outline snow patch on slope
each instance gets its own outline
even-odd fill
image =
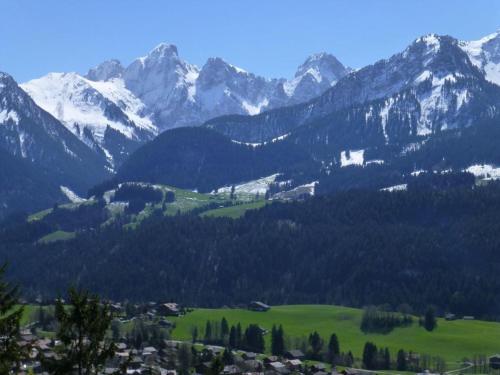
[[[275,182],[276,179],[279,174],[273,174],[273,175],[265,177],[255,180],[243,183],[235,186],[235,193],[238,194],[244,193],[245,194],[250,194],[254,195],[259,194],[265,194],[269,189],[269,185]],[[226,186],[217,189],[213,192],[218,194],[225,193],[230,194],[233,186]]]
[[[363,165],[364,161],[364,151],[363,149],[361,150],[350,150],[349,152],[345,151],[341,151],[341,167],[346,167],[352,165]]]
[[[465,169],[465,171],[470,173],[479,178],[486,180],[495,180],[500,179],[500,167],[497,167],[490,164],[476,164],[472,165]]]
[[[69,188],[65,186],[60,186],[60,189],[61,191],[68,199],[70,201],[73,203],[82,203],[88,200],[85,199],[80,197]]]
[[[9,122],[10,121],[14,122],[17,126],[19,123],[19,118],[18,113],[12,110],[8,110],[4,109],[5,110],[0,111],[0,124]]]
[[[106,82],[99,82],[88,80],[75,73],[51,73],[45,76],[20,85],[34,100],[38,105],[58,119],[73,133],[81,138],[84,127],[91,130],[97,141],[103,141],[107,125],[120,132],[130,139],[136,138],[135,126],[155,132],[156,128],[149,118],[141,115],[144,106],[140,100],[134,97],[132,93],[126,89],[121,79],[116,79]],[[119,120],[108,113],[111,103],[117,106],[127,115],[128,119]]]
[[[407,190],[407,184],[398,184],[400,185],[396,185],[380,189],[382,191],[394,192],[397,191],[403,191]]]

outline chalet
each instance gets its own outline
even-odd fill
[[[295,371],[301,370],[303,363],[301,360],[297,359],[291,359],[286,361],[285,360],[285,364],[290,370]]]
[[[270,355],[272,356],[268,356],[264,358],[264,362],[266,365],[273,362],[276,362],[280,359],[276,356]]]
[[[290,373],[290,371],[283,363],[278,361],[279,362],[272,362],[267,365],[267,367],[268,369],[278,373],[281,374],[285,375]]]
[[[500,369],[500,354],[496,354],[490,357],[489,358],[489,364],[491,368],[496,370]]]
[[[180,311],[179,305],[176,303],[164,303],[159,306],[158,310],[160,314],[170,316],[179,316],[181,312]]]
[[[296,359],[303,360],[305,357],[304,353],[300,350],[294,349],[296,350],[291,350],[287,351],[284,355],[285,358],[290,359]]]
[[[265,312],[269,310],[271,307],[268,305],[260,301],[253,301],[248,305],[249,310],[261,312]]]
[[[245,360],[255,360],[257,358],[257,354],[252,352],[245,352],[242,354],[242,358]]]
[[[222,373],[222,374],[227,375],[238,375],[242,374],[242,371],[238,366],[234,365],[226,365],[223,370]]]
[[[261,361],[259,360],[245,360],[243,363],[243,367],[248,373],[248,371],[257,372],[261,372],[263,368],[263,365]]]

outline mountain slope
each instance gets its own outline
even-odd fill
[[[306,170],[315,164],[310,157],[299,149],[279,142],[259,147],[254,147],[236,143],[226,137],[208,129],[197,127],[185,127],[164,132],[151,142],[141,147],[121,166],[116,177],[117,182],[128,181],[139,181],[165,184],[188,189],[196,189],[202,192],[210,191],[222,186],[251,180],[294,169]]]
[[[485,73],[486,79],[496,84],[500,84],[500,31],[496,32],[476,41],[461,41],[460,46],[468,55],[473,64],[475,65]]]
[[[28,161],[10,154],[2,149],[0,149],[0,191],[0,219],[9,214],[20,211],[25,212],[31,212],[41,210],[51,206],[57,202],[64,202],[66,200],[62,193],[60,188],[52,179],[49,172],[37,167]]]
[[[17,84],[12,77],[4,73],[0,73],[0,147],[10,154],[28,161],[35,166],[45,169],[49,173],[54,183],[67,186],[76,191],[81,192],[109,175],[104,168],[105,158],[93,152],[69,131],[57,120],[38,106],[34,102]]]
[[[41,107],[59,120],[75,135],[94,151],[105,155],[111,168],[123,161],[124,157],[134,150],[138,146],[130,148],[129,143],[141,143],[153,137],[157,132],[156,128],[148,117],[143,114],[145,110],[144,104],[125,88],[124,82],[118,78],[114,78],[107,81],[93,81],[84,78],[75,73],[52,73],[20,85],[34,100]],[[121,140],[114,138],[118,144],[109,142],[109,129],[115,130],[114,134],[122,134]],[[116,149],[120,149],[119,153],[111,151]]]
[[[474,119],[491,116],[498,111],[500,94],[499,87],[489,83],[460,47],[458,41],[448,36],[428,35],[418,39],[401,53],[349,74],[321,96],[307,103],[273,110],[254,116],[231,116],[210,120],[204,125],[223,133],[236,140],[247,142],[261,142],[290,132],[302,126],[308,126],[308,130],[299,130],[305,136],[304,143],[316,142],[325,145],[338,143],[337,138],[348,137],[351,141],[358,137],[361,144],[367,138],[376,143],[402,142],[417,136],[428,135],[443,130],[466,126]],[[322,125],[316,126],[316,121]]]

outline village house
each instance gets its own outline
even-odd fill
[[[268,305],[260,301],[253,301],[248,305],[249,310],[261,312],[265,312],[269,310],[271,307]]]
[[[165,304],[161,304],[158,308],[158,312],[162,315],[171,316],[179,316],[181,313],[179,305],[176,303],[163,303]]]
[[[304,353],[300,350],[296,349],[295,350],[291,350],[287,351],[284,355],[285,358],[290,359],[298,359],[303,360],[305,357]]]

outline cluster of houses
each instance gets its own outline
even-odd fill
[[[129,348],[123,343],[117,343],[117,350],[114,358],[108,361],[101,375],[108,375],[115,374],[122,369],[123,365],[126,364],[126,374],[134,375],[144,374],[167,375],[178,375],[174,365],[172,365],[172,358],[175,358],[176,351],[180,342],[175,341],[165,340],[165,344],[163,349],[158,349],[152,346],[146,347],[140,350]],[[30,353],[29,359],[25,359],[21,364],[21,370],[18,374],[22,375],[35,374],[50,375],[43,371],[42,365],[39,359],[40,357],[57,359],[55,348],[59,343],[55,340],[44,338],[39,338],[24,330],[21,334],[20,346],[29,347]]]
[[[146,346],[140,350],[128,347],[125,343],[117,343],[117,350],[114,358],[107,363],[101,375],[109,375],[114,374],[121,369],[122,365],[126,364],[126,374],[131,375],[153,374],[158,375],[177,375],[178,361],[178,351],[183,342],[174,340],[164,340],[161,350],[152,346]],[[303,361],[305,356],[300,350],[291,350],[281,358],[274,356],[265,356],[250,352],[233,351],[234,363],[225,365],[220,374],[224,375],[285,375],[293,373],[303,373],[306,367]],[[55,348],[58,343],[55,339],[39,338],[28,330],[22,330],[20,345],[30,348],[30,357],[22,362],[20,375],[37,374],[50,375],[43,371],[39,356],[58,359]],[[224,347],[207,345],[200,349],[200,356],[206,358],[221,356],[225,349]],[[324,364],[318,363],[307,367],[308,374],[315,375],[330,375]],[[193,369],[193,375],[211,373],[212,361],[198,363]]]
[[[312,375],[340,375],[335,371],[329,371],[324,363],[316,363],[308,365],[304,362],[305,356],[303,352],[299,350],[289,350],[281,357],[270,355],[266,356],[251,352],[237,351],[233,351],[234,360],[234,364],[225,365],[221,373],[224,375],[287,375],[292,373],[299,374],[306,372]],[[219,346],[207,346],[202,350],[208,351],[214,356],[221,356],[226,348]],[[209,373],[212,361],[202,362],[196,369],[196,373],[203,374]],[[343,375],[348,372],[342,372]],[[351,371],[349,374],[354,375]]]

